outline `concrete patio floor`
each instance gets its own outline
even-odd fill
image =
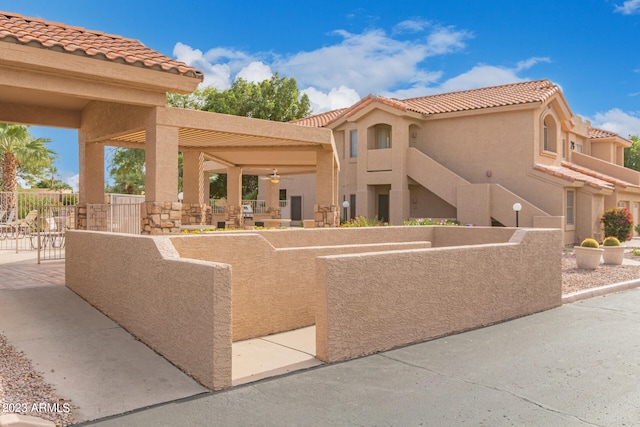
[[[74,414],[76,420],[91,420],[200,394],[208,391],[64,286],[64,261],[47,261],[37,264],[35,251],[0,251],[0,332],[6,336],[9,342],[31,359],[36,370],[42,372],[45,381],[53,385],[59,395],[72,401],[79,408]],[[233,343],[233,386],[316,366],[322,363],[315,359],[315,327],[308,327],[301,330]]]

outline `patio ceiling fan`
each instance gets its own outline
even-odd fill
[[[259,177],[264,180],[268,180],[275,184],[280,182],[281,177],[277,173],[277,169],[274,168],[272,174],[267,176]]]

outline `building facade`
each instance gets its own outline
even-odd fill
[[[379,218],[396,225],[409,218],[455,218],[464,224],[516,226],[514,204],[519,203],[518,221],[520,226],[563,228],[565,245],[593,236],[602,239],[599,218],[606,209],[618,206],[628,207],[637,222],[640,212],[640,173],[623,167],[625,150],[632,142],[614,133],[591,127],[590,123],[573,114],[560,88],[547,79],[402,100],[370,95],[349,108],[329,112],[294,121],[300,125],[332,129],[341,165],[338,188],[338,200],[350,202],[346,212],[347,218],[359,215]],[[298,179],[293,192],[303,193],[302,184],[312,185],[313,175]],[[291,193],[284,181],[281,187]],[[341,217],[345,218],[345,209],[341,209]]]

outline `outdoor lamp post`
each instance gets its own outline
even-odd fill
[[[522,205],[519,203],[514,203],[512,208],[515,212],[516,216],[516,227],[520,226],[519,225],[519,211],[522,209]]]
[[[348,201],[344,200],[342,204],[342,205],[344,209],[344,221],[346,222],[348,217],[347,216],[347,210],[350,205]]]

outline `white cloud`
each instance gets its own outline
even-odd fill
[[[232,77],[250,65],[254,60],[251,56],[243,52],[222,48],[213,48],[204,53],[200,50],[178,42],[174,47],[173,55],[179,60],[186,63],[198,69],[204,73],[204,78],[203,85],[208,86],[212,86],[218,89],[223,90],[230,88],[233,80]]]
[[[406,20],[399,23],[394,27],[393,32],[396,33],[410,33],[419,32],[423,31],[431,25],[429,21],[418,19],[413,19],[409,20]]]
[[[244,68],[237,73],[236,78],[241,78],[251,83],[258,83],[271,78],[273,73],[270,66],[258,61],[254,61]]]
[[[616,5],[615,10],[613,11],[618,12],[627,15],[633,14],[640,11],[640,0],[627,0],[621,5],[623,6]]]
[[[378,93],[387,88],[413,81],[416,77],[428,74],[421,67],[421,63],[429,57],[453,52],[461,49],[465,46],[464,41],[470,37],[470,33],[449,28],[437,28],[427,36],[407,41],[402,41],[389,37],[383,30],[369,30],[358,35],[341,30],[334,33],[342,37],[342,42],[312,51],[304,52],[278,59],[272,68],[280,70],[284,75],[294,76],[302,87],[313,87],[324,92],[342,86],[350,87],[363,96],[372,93]]]
[[[541,62],[550,62],[550,58],[544,58],[534,57],[520,61],[512,68],[481,64],[475,66],[470,70],[456,76],[448,79],[438,85],[424,85],[416,84],[410,88],[398,90],[384,95],[401,99],[423,96],[440,93],[459,91],[491,86],[513,83],[527,80],[527,78],[519,75],[520,72],[528,69]],[[440,76],[433,73],[433,79],[429,83],[434,82]]]
[[[614,108],[602,113],[596,113],[595,117],[591,118],[592,126],[614,132],[627,139],[630,135],[640,136],[640,118],[637,113],[633,113],[625,112],[618,108]]]
[[[341,87],[331,89],[327,94],[312,87],[302,90],[309,98],[312,110],[314,113],[318,113],[346,107],[353,105],[360,100],[360,97],[356,91],[345,86],[339,86]]]
[[[64,181],[72,187],[74,192],[77,192],[79,189],[79,174],[76,174],[68,178]]]
[[[465,72],[439,83],[444,75],[443,71],[429,68],[429,58],[450,54],[465,49],[467,41],[474,37],[471,32],[448,26],[435,26],[426,20],[414,19],[401,22],[395,26],[391,35],[380,29],[372,29],[357,34],[338,29],[332,33],[341,38],[338,42],[318,49],[282,55],[250,54],[223,48],[214,48],[204,53],[181,43],[175,45],[174,54],[179,59],[205,72],[205,85],[211,85],[222,90],[229,88],[234,80],[239,77],[255,82],[270,78],[274,69],[282,75],[295,78],[299,87],[309,96],[314,114],[350,106],[362,97],[372,93],[401,99],[438,93],[511,83],[526,80],[519,74],[542,62],[551,62],[547,57],[534,57],[522,60],[510,68],[506,67],[480,64]],[[401,39],[401,34],[410,34],[411,39]]]

